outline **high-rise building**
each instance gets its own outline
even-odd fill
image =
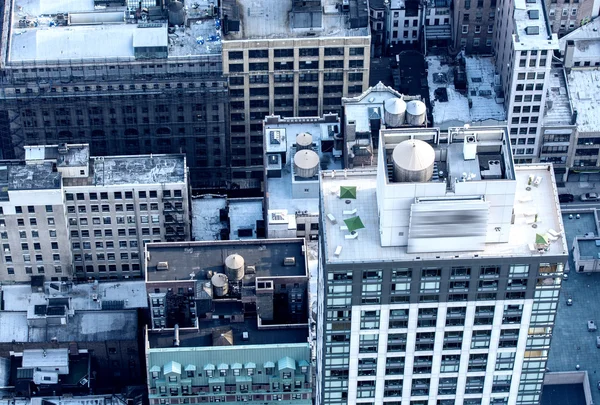
[[[428,0],[425,5],[424,30],[424,42],[423,47],[426,52],[432,49],[438,48],[447,48],[451,43],[452,37],[451,4],[450,0]]]
[[[368,25],[368,4],[358,0],[346,0],[339,4],[332,0],[287,0],[258,3],[247,0],[242,0],[229,6],[225,1],[226,14],[244,16],[238,24],[227,23],[223,43],[223,70],[229,84],[232,181],[242,188],[257,188],[261,183],[264,175],[263,120],[266,115],[278,115],[282,117],[321,117],[324,113],[340,111],[342,97],[361,93],[368,87],[370,59],[370,35]]]
[[[497,14],[497,9],[498,5],[497,0],[459,0],[453,3],[453,30],[452,35],[453,43],[453,47],[456,52],[463,50],[468,54],[483,54],[488,55],[492,54],[494,50],[492,46],[494,33],[496,32],[494,27]]]
[[[388,41],[388,45],[407,44],[411,44],[419,42],[420,38],[423,9],[423,5],[418,0],[392,0],[387,3],[387,32],[386,36]]]
[[[513,145],[513,153],[516,163],[528,163],[538,160],[541,135],[549,85],[553,52],[558,49],[558,37],[550,31],[545,14],[544,4],[541,0],[519,0],[515,2],[503,1],[499,3],[494,32],[494,48],[496,60],[496,70],[500,77],[510,133],[510,139]]]
[[[377,171],[370,168],[349,170],[345,173],[323,172],[321,176],[321,266],[319,276],[317,371],[317,400],[323,404],[495,404],[524,405],[539,402],[567,251],[552,165],[514,165],[507,132],[504,128],[460,128],[451,128],[443,139],[436,128],[406,128],[381,130]]]
[[[0,241],[3,251],[1,262],[4,270],[0,276],[0,280],[23,282],[28,281],[32,275],[43,275],[52,280],[141,278],[143,244],[153,242],[190,240],[189,186],[185,155],[111,156],[91,158],[88,145],[53,145],[25,147],[25,161],[16,161],[0,168],[2,191],[0,195]]]
[[[157,153],[186,153],[195,187],[224,187],[228,185],[227,128],[228,101],[226,83],[222,75],[219,23],[213,2],[151,0],[88,1],[73,3],[16,0],[6,1],[2,34],[0,98],[0,144],[6,158],[22,158],[25,145],[68,143],[89,143],[95,156]]]

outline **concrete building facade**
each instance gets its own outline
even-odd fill
[[[4,281],[25,282],[33,275],[44,275],[53,280],[138,278],[142,276],[143,244],[155,241],[180,241],[190,239],[189,186],[185,155],[164,155],[90,158],[89,145],[61,145],[55,146],[26,147],[26,160],[7,167],[4,174],[7,192],[1,202],[3,230],[0,234],[4,252],[2,261],[7,271],[1,276]]]
[[[494,35],[497,31],[495,26],[496,22],[498,4],[496,0],[461,0],[453,3],[453,27],[452,32],[453,46],[455,53],[463,50],[468,54],[481,54],[488,55],[494,53],[493,42]],[[507,32],[502,32],[503,36]]]
[[[561,37],[571,32],[595,18],[600,14],[600,2],[597,0],[571,1],[557,0],[551,0],[545,3],[546,11],[549,18],[550,29]]]
[[[421,37],[423,10],[423,6],[419,1],[411,0],[392,0],[387,3],[387,37],[389,46],[400,44],[409,44],[418,43]]]
[[[541,390],[567,250],[551,164],[513,166],[507,131],[501,128],[449,129],[447,142],[440,142],[435,128],[381,130],[378,168],[349,171],[347,177],[324,172],[321,179],[322,232],[320,288],[317,359],[318,400],[325,404],[365,403],[508,404],[539,404]],[[327,218],[327,213],[336,216],[348,208],[356,209],[356,218],[342,227]],[[343,188],[356,188],[356,200],[345,201],[337,192]],[[403,164],[412,157],[423,163],[419,168]]]

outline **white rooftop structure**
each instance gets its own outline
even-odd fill
[[[382,131],[381,140],[389,156],[395,146],[408,139],[421,139],[430,144],[436,155],[432,176],[429,180],[413,182],[397,182],[387,168],[387,158],[380,154],[378,170],[351,170],[344,176],[325,171],[321,175],[322,225],[325,229],[324,253],[328,263],[343,263],[347,261],[442,260],[465,257],[486,257],[562,255],[568,251],[563,237],[556,239],[549,230],[564,235],[552,165],[527,165],[513,166],[507,132],[503,129],[481,128],[469,130],[454,128],[449,131],[450,144],[438,144],[435,129]],[[327,215],[343,218],[343,211],[353,209],[364,226],[353,233],[348,231],[345,226],[328,220]],[[340,199],[340,186],[356,187],[356,199]],[[538,243],[538,233],[546,241],[543,245]]]
[[[365,92],[358,96],[350,98],[344,98],[343,101],[345,112],[345,124],[353,120],[356,124],[356,133],[370,132],[369,111],[370,108],[379,108],[382,120],[382,124],[386,125],[384,112],[384,105],[387,100],[399,98],[402,99],[403,95],[390,87],[384,85],[381,81],[377,84],[369,88]]]
[[[595,18],[595,19],[571,32],[559,39],[560,52],[564,54],[567,41],[574,41],[575,45],[574,53],[573,55],[574,59],[586,59],[600,62],[600,18]]]
[[[68,368],[69,362],[68,356],[69,356],[67,347],[60,349],[28,349],[23,351],[22,367],[27,368],[41,368],[42,370],[45,368]]]
[[[558,49],[558,39],[557,35],[550,32],[546,19],[544,5],[541,0],[515,0],[514,5],[514,15],[513,13],[515,34],[513,37],[514,49],[518,51],[521,50],[551,50]]]
[[[492,58],[472,56],[464,58],[467,81],[467,88],[465,93],[458,92],[454,84],[454,71],[457,66],[447,64],[439,56],[430,56],[426,58],[428,65],[428,80],[430,100],[432,100],[432,110],[434,125],[444,130],[452,126],[477,123],[488,125],[506,123],[506,115],[503,100],[498,93],[500,86],[500,79],[495,73],[495,66]],[[436,90],[446,88],[447,102],[438,100],[436,96]]]
[[[568,75],[568,82],[573,108],[577,110],[577,125],[579,133],[586,133],[590,132],[597,133],[600,127],[600,70],[581,70],[573,69]]]

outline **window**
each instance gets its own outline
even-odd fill
[[[465,25],[467,24],[463,25],[462,26],[462,34],[466,34],[468,33],[469,25]]]

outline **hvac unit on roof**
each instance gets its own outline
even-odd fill
[[[477,155],[477,141],[475,135],[467,135],[464,140],[463,147],[463,151],[464,159],[467,160],[472,160],[476,159]]]

